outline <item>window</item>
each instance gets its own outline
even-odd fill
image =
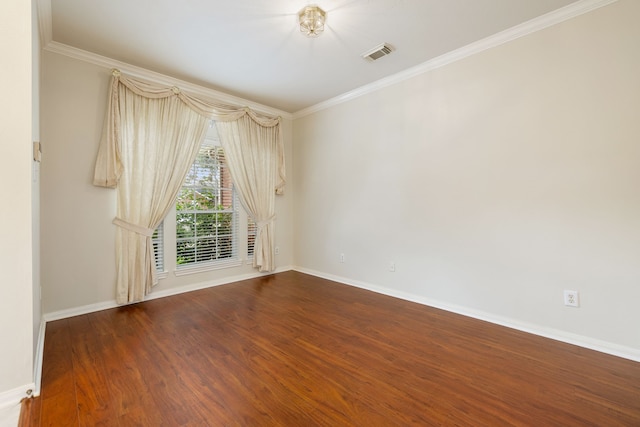
[[[203,144],[186,178],[176,202],[176,264],[179,266],[233,259],[237,259],[237,233],[238,213],[231,178],[226,163],[223,150],[220,146],[213,145],[211,140],[207,139]]]
[[[243,210],[235,193],[223,150],[219,143],[215,127],[212,125],[187,176],[176,201],[175,212],[170,212],[155,232],[152,239],[156,256],[156,270],[160,279],[168,277],[167,271],[175,271],[176,276],[202,272],[214,269],[238,266],[242,264],[242,257],[252,258],[256,231],[256,226]]]

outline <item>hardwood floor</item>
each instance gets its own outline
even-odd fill
[[[295,272],[288,272],[48,323],[46,331],[42,394],[28,405],[28,426],[436,426],[640,426],[640,363],[611,356]]]

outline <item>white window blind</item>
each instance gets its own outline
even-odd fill
[[[255,241],[256,237],[257,227],[255,223],[251,217],[247,217],[247,254],[248,258],[252,258],[254,254],[254,249]]]
[[[159,273],[164,271],[164,223],[160,223],[160,225],[156,229],[152,237],[152,241],[154,250],[155,257],[156,269]]]

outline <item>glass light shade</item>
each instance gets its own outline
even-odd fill
[[[310,5],[302,9],[298,14],[300,27],[300,31],[309,37],[318,37],[324,30],[324,26],[326,18],[326,12],[317,6],[315,5]]]

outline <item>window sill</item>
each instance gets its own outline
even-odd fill
[[[176,277],[177,276],[181,276],[200,273],[203,272],[228,268],[234,267],[241,266],[243,262],[241,259],[229,259],[231,260],[198,263],[193,265],[188,265],[177,267],[174,273]]]
[[[168,271],[156,271],[156,277],[158,280],[165,279],[168,277]]]

